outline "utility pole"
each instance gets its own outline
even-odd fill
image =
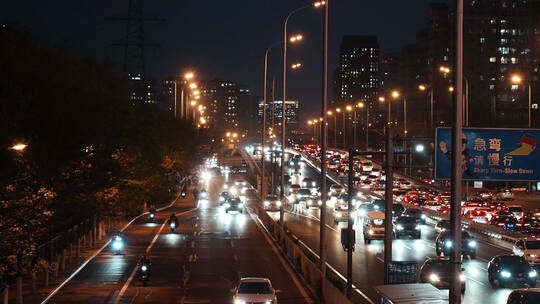
[[[451,195],[452,199],[450,212],[451,228],[451,235],[453,243],[450,259],[451,264],[450,279],[449,303],[456,304],[461,303],[461,283],[460,279],[461,271],[461,251],[462,247],[461,238],[461,217],[462,183],[462,136],[463,114],[462,110],[463,96],[463,0],[454,0],[455,7],[454,11],[455,25],[454,74],[454,87],[455,85],[453,108],[454,113],[453,118],[452,134],[453,138],[452,143],[452,165],[451,188]]]
[[[349,158],[348,163],[349,167],[348,180],[348,196],[347,229],[347,240],[346,244],[347,258],[347,285],[346,294],[349,299],[351,299],[352,293],[352,264],[353,254],[355,242],[355,234],[353,230],[353,221],[351,217],[353,210],[353,206],[352,202],[353,198],[353,180],[354,168],[353,170],[355,153],[354,147],[353,149],[349,149]]]
[[[321,197],[322,203],[320,209],[320,237],[319,241],[320,245],[319,253],[320,257],[320,268],[322,276],[322,281],[324,285],[326,278],[326,263],[327,255],[326,232],[326,214],[327,191],[326,176],[327,168],[326,164],[327,136],[327,129],[326,125],[327,121],[328,89],[328,42],[329,12],[330,0],[326,0],[324,8],[323,35],[323,47],[322,76],[322,99],[321,116],[323,119],[321,129]]]
[[[388,273],[389,265],[392,260],[392,233],[393,229],[392,224],[393,195],[393,178],[394,156],[393,139],[394,135],[393,128],[387,123],[386,130],[386,154],[385,173],[386,177],[385,186],[385,218],[384,223],[385,227],[384,246],[384,280],[385,284],[389,284],[389,280]]]

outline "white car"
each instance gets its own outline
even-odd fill
[[[509,211],[515,216],[517,220],[521,220],[521,219],[524,215],[524,211],[522,207],[517,205],[513,205],[508,207],[508,211]]]
[[[508,189],[500,191],[496,194],[497,199],[502,200],[513,200],[514,198],[514,193]]]
[[[277,300],[276,294],[280,291],[273,288],[269,279],[265,278],[248,277],[246,278],[242,278],[238,287],[233,290],[233,304],[263,303],[276,304]]]
[[[345,192],[345,190],[343,186],[339,184],[334,184],[330,186],[330,195],[336,196],[340,195]]]
[[[408,190],[412,189],[412,184],[410,182],[406,181],[400,181],[399,186],[399,188],[404,190]]]
[[[362,164],[362,170],[365,171],[372,171],[373,167],[373,163],[370,161],[363,161]]]
[[[520,256],[524,256],[524,257],[531,266],[535,266],[540,265],[540,240],[533,238],[526,238],[516,241],[513,247],[513,253]]]

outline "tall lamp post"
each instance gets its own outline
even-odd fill
[[[366,129],[365,146],[365,150],[368,151],[369,144],[368,146],[369,138],[369,105],[364,104],[363,102],[359,102],[357,105],[358,108],[364,108],[365,106],[366,112]]]
[[[268,94],[267,91],[268,79],[267,81],[268,75],[268,59],[269,51],[274,47],[280,45],[283,41],[279,41],[266,48],[264,58],[263,94],[263,113],[262,113],[261,148],[262,153],[261,160],[261,184],[260,193],[261,199],[264,199],[264,195],[266,194],[265,189],[265,185],[264,181],[265,177],[265,157],[266,135],[266,119],[267,103],[268,105],[267,98]],[[273,101],[272,102],[273,107]]]
[[[430,105],[430,122],[429,127],[430,125],[430,130],[433,130],[434,122],[434,106],[433,108],[434,103],[433,90],[433,86],[431,86],[429,87]],[[418,88],[420,91],[424,91],[428,90],[428,87],[426,85],[422,84],[421,83],[418,87]]]
[[[353,108],[351,105],[346,105],[345,110],[347,110],[343,112],[343,140],[344,140],[343,144],[344,148],[346,148],[348,147],[347,143],[346,130],[347,127],[346,120],[348,116],[349,115],[345,112],[352,112]]]
[[[303,39],[301,35],[296,35],[292,37],[288,37],[288,24],[289,20],[292,16],[298,12],[311,7],[311,5],[306,5],[295,9],[292,11],[285,17],[283,25],[283,65],[282,69],[283,77],[282,75],[283,87],[282,110],[281,133],[281,161],[280,184],[280,197],[283,201],[285,194],[284,190],[285,178],[284,180],[285,172],[285,161],[286,139],[286,111],[287,89],[287,67],[288,63],[287,58],[287,52],[288,42],[293,43]],[[283,223],[284,210],[283,205],[280,209],[280,223]]]
[[[532,117],[531,113],[532,105],[532,101],[531,82],[527,80],[528,84],[528,128],[532,128]],[[517,85],[521,85],[523,82],[523,78],[521,75],[517,74],[513,74],[510,79],[512,84]]]

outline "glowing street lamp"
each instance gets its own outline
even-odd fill
[[[400,96],[400,92],[396,90],[395,90],[391,92],[391,96],[394,98],[398,98]]]
[[[184,74],[184,79],[189,80],[194,78],[194,73],[192,72],[188,72]]]
[[[196,89],[197,88],[197,84],[195,83],[190,83],[189,86],[191,89]]]
[[[291,65],[291,68],[294,69],[298,69],[303,65],[300,63],[295,63]]]
[[[512,84],[521,84],[523,80],[522,76],[518,74],[513,74],[510,79]]]
[[[14,145],[9,148],[9,149],[14,150],[20,152],[24,151],[28,146],[27,144],[22,143],[18,143]]]
[[[303,35],[301,34],[296,34],[298,35],[294,35],[289,38],[289,41],[293,43],[296,42],[301,41],[303,39]]]
[[[318,8],[325,5],[327,3],[324,1],[317,1],[313,3],[313,6],[316,8]]]
[[[418,89],[421,91],[425,91],[427,88],[425,85],[421,84],[418,86]]]

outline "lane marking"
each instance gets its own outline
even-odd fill
[[[120,300],[124,294],[127,290],[139,268],[139,267],[140,266],[136,265],[130,275],[128,279],[120,291],[116,296],[116,298],[114,302],[114,304],[118,304]],[[158,231],[155,235],[151,242],[147,247],[145,252],[146,252],[147,256],[153,246],[157,240],[166,223],[167,223],[167,219],[166,218]],[[176,214],[178,215],[176,216],[180,216],[198,209],[198,207]]]
[[[484,286],[486,286],[486,284],[484,284],[484,283],[469,276],[466,276],[467,280],[470,280],[476,283],[480,284]]]
[[[255,222],[256,226],[260,229],[261,233],[275,254],[278,258],[280,262],[286,270],[304,299],[309,304],[315,303],[309,295],[302,284],[297,277],[297,274],[293,271],[288,263],[284,259],[279,251],[276,246],[267,234],[269,233],[258,217],[253,214],[248,207],[248,213],[253,221]]]
[[[110,238],[106,243],[91,256],[86,260],[67,278],[59,285],[49,293],[49,295],[40,303],[45,304],[53,297],[69,282],[91,261],[98,255],[101,254],[104,249],[107,248],[111,241]],[[128,228],[134,221],[143,216],[149,214],[149,212],[144,212],[134,218],[123,227],[120,231],[121,233]],[[180,196],[180,193],[170,204],[156,210],[159,211],[165,210],[173,206],[178,200]]]

